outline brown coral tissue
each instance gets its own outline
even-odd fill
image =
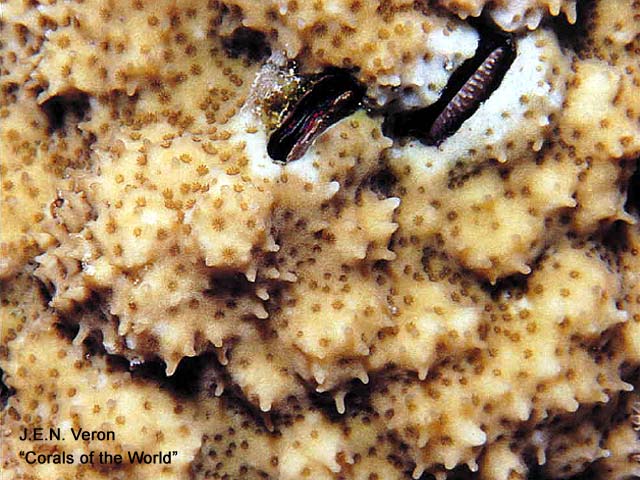
[[[638,200],[640,144],[640,3],[632,0],[83,0],[0,0],[0,475],[3,480],[305,480],[621,480],[640,478],[640,311],[640,204]]]

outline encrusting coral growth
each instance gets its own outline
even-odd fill
[[[518,1],[502,0],[493,1],[481,0],[438,0],[438,3],[455,13],[463,19],[480,16],[486,10],[499,27],[507,31],[522,30],[526,28],[532,30],[538,27],[542,20],[547,16],[556,16],[563,14],[569,23],[575,23],[577,19],[577,0],[522,0]]]
[[[10,0],[0,4],[0,180],[2,188],[0,247],[2,471],[10,479],[224,478],[229,479],[484,479],[488,480],[593,478],[616,480],[640,477],[640,380],[640,242],[637,159],[640,152],[639,4],[632,1],[359,1],[131,0],[38,3]],[[55,462],[27,463],[19,451],[79,457],[92,452],[177,451],[170,464],[83,465]],[[24,427],[114,431],[115,440],[18,440]],[[436,142],[427,135],[448,97],[447,113],[464,119]],[[492,34],[513,58],[491,61]],[[396,132],[393,121],[406,118],[424,122]]]
[[[353,1],[334,6],[300,1],[255,2],[243,0],[234,0],[228,3],[237,9],[238,23],[269,36],[273,51],[283,51],[287,58],[299,60],[302,71],[316,71],[331,67],[357,69],[357,78],[364,82],[376,103],[383,104],[396,99],[408,106],[424,106],[435,102],[454,70],[475,53],[478,40],[478,33],[466,24],[453,17],[414,3],[410,0],[395,0],[388,2],[373,2]]]

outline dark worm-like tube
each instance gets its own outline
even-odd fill
[[[516,51],[511,38],[494,32],[488,32],[482,38],[475,56],[467,61],[454,72],[437,102],[426,108],[409,112],[400,112],[388,117],[384,125],[385,134],[393,136],[416,136],[429,145],[439,145],[458,130],[465,121],[472,116],[479,107],[499,85],[515,57]]]
[[[339,72],[326,74],[314,82],[286,116],[278,129],[274,131],[269,140],[267,150],[271,158],[277,161],[288,162],[301,158],[316,137],[334,123],[353,112],[357,107],[363,96],[364,90],[352,77],[345,73]]]
[[[455,94],[432,124],[427,134],[427,141],[433,144],[437,144],[456,131],[466,119],[470,117],[497,86],[500,82],[504,72],[511,62],[514,53],[510,41],[494,49],[465,83]]]

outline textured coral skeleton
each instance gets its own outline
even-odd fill
[[[88,0],[81,2],[0,2],[0,180],[2,187],[0,243],[0,366],[2,374],[2,473],[9,479],[398,479],[624,479],[640,477],[640,287],[639,173],[640,135],[640,4],[631,0],[412,1]],[[174,449],[180,453],[170,466],[125,464],[115,468],[25,463],[18,452],[32,449],[43,453]],[[17,441],[22,428],[63,426],[115,430],[117,442]],[[450,93],[457,103],[436,111],[443,126],[436,142],[425,141],[430,125],[414,123],[443,102],[458,74],[478,59],[483,67]],[[488,30],[510,41],[481,55]],[[399,135],[392,119],[412,123]]]

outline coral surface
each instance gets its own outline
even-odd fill
[[[2,477],[13,480],[88,479],[451,479],[629,479],[640,474],[640,291],[640,173],[640,4],[630,0],[436,0],[287,0],[126,0],[34,1],[0,1],[0,341]],[[80,463],[92,451],[123,455],[122,464]],[[168,453],[171,462],[138,463],[129,452]],[[39,428],[67,433],[62,437],[19,439],[24,431]],[[430,138],[430,130],[448,122],[441,138]],[[78,431],[114,434],[75,439]]]

